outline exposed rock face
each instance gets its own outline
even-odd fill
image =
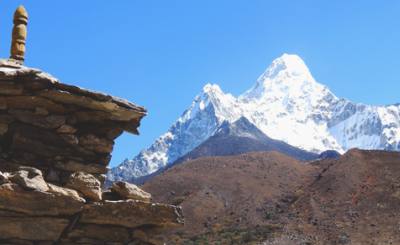
[[[163,242],[163,237],[158,235],[162,229],[182,224],[183,220],[180,208],[172,205],[159,204],[150,202],[151,195],[134,186],[120,183],[111,191],[102,192],[102,187],[115,140],[124,130],[136,134],[141,119],[146,113],[145,109],[123,100],[58,82],[55,78],[38,70],[21,66],[2,60],[0,66],[0,244],[155,244]],[[110,193],[113,201],[103,200],[108,199]]]
[[[93,175],[84,173],[85,172],[76,172],[71,175],[66,185],[66,186],[77,190],[82,193],[84,197],[86,197],[91,200],[96,201],[100,201],[102,196],[100,181],[96,179]]]
[[[82,214],[81,222],[90,224],[119,225],[129,228],[133,228],[148,225],[165,225],[165,226],[178,224],[183,220],[180,220],[181,211],[170,205],[152,203],[135,200],[128,200],[126,201],[106,201],[102,203],[96,203],[86,206]]]
[[[292,146],[282,141],[272,139],[266,135],[246,118],[242,117],[232,123],[226,121],[218,128],[216,133],[193,150],[172,164],[173,165],[189,160],[210,156],[220,156],[239,155],[244,153],[260,151],[276,151],[299,160],[302,161],[308,161],[318,159],[318,154],[306,151]]]
[[[123,100],[99,93],[92,92],[73,86],[60,83],[54,78],[38,70],[24,67],[5,67],[11,65],[3,61],[0,65],[0,134],[1,162],[0,170],[7,171],[13,171],[22,165],[33,166],[41,170],[46,180],[58,184],[65,184],[72,172],[82,171],[95,175],[107,173],[107,165],[110,160],[114,141],[124,130],[136,134],[141,119],[146,113],[145,109]]]
[[[133,199],[145,201],[150,201],[151,199],[151,194],[148,193],[142,190],[138,187],[136,185],[125,182],[118,181],[118,182],[113,183],[112,188],[111,186],[111,191],[115,193],[123,199]]]
[[[13,182],[14,182],[18,184],[24,188],[29,190],[46,191],[49,189],[46,183],[43,178],[42,174],[40,170],[34,168],[20,167],[20,170],[16,172],[8,178]]]
[[[8,176],[3,173],[0,172],[0,185],[6,183],[8,183],[9,182],[8,177]]]

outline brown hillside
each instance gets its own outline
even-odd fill
[[[310,244],[358,244],[362,245],[375,244],[400,244],[399,226],[400,216],[400,153],[396,152],[372,151],[351,150],[338,160],[325,160],[320,163],[322,172],[316,180],[292,206],[286,217],[295,217],[287,219],[288,224],[285,234],[281,238],[266,244],[299,244],[303,240],[309,240]],[[300,239],[295,243],[286,241],[292,240],[294,236]]]
[[[244,154],[238,156],[202,158],[187,162],[172,168],[144,185],[144,189],[153,193],[157,201],[175,204],[181,203],[186,217],[186,226],[176,233],[181,237],[190,238],[183,244],[259,244],[260,239],[266,240],[261,244],[270,245],[320,245],[343,244],[362,245],[383,244],[400,244],[399,226],[400,222],[400,152],[366,151],[353,149],[337,160],[328,159],[314,162],[310,164],[302,164],[291,158],[275,152],[264,152]],[[170,236],[171,244],[177,244],[176,236]]]
[[[220,232],[227,229],[250,229],[274,223],[279,213],[283,213],[291,202],[295,200],[296,191],[310,184],[317,174],[317,167],[303,164],[294,159],[277,152],[258,152],[235,156],[199,158],[174,167],[152,179],[142,187],[153,194],[156,202],[163,202],[181,204],[186,218],[185,227],[177,232],[185,237],[191,237],[208,232]]]

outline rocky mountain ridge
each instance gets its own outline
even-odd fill
[[[262,132],[253,124],[248,121],[245,117],[242,117],[232,123],[226,121],[218,128],[216,133],[187,154],[182,157],[177,159],[175,162],[164,167],[149,175],[138,178],[128,179],[126,180],[138,184],[142,184],[154,177],[161,174],[169,169],[187,161],[206,157],[229,156],[233,156],[253,152],[264,152],[275,151],[295,159],[304,163],[307,163],[312,161],[330,158],[337,158],[341,155],[335,151],[325,151],[320,154],[305,151],[290,145],[282,141],[271,139]],[[107,185],[112,184],[108,182]]]
[[[308,152],[292,146],[282,141],[274,140],[267,136],[253,124],[244,117],[242,117],[232,123],[226,121],[218,128],[216,133],[194,149],[187,154],[175,161],[173,164],[175,164],[202,157],[213,156],[221,156],[238,155],[249,152],[266,151],[276,151],[299,160],[302,161],[309,161],[319,159],[319,154]]]

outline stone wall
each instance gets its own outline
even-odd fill
[[[151,195],[130,184],[121,182],[114,184],[110,190],[102,191],[103,186],[115,139],[124,131],[137,134],[141,118],[146,114],[145,109],[123,100],[104,94],[61,83],[51,76],[38,70],[21,66],[7,61],[0,61],[0,244],[155,244],[164,242],[159,232],[166,228],[180,225],[183,221],[180,208],[169,205],[151,203]]]
[[[0,170],[15,170],[16,166],[29,164],[36,167],[43,171],[45,179],[53,183],[64,184],[70,173],[77,171],[83,171],[96,175],[101,181],[104,177],[111,155],[115,139],[125,130],[136,134],[140,120],[146,113],[145,109],[128,102],[104,94],[92,92],[73,86],[61,83],[49,75],[37,70],[24,67],[18,68],[4,67],[4,63],[0,70],[0,134],[1,164]]]

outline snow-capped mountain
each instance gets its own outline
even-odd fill
[[[296,55],[285,54],[275,60],[259,78],[253,87],[237,98],[222,91],[218,85],[207,84],[199,95],[195,97],[193,103],[171,127],[169,131],[157,139],[155,143],[131,160],[127,160],[109,172],[108,177],[110,181],[122,179],[126,180],[150,174],[178,159],[215,134],[217,129],[226,121],[231,123],[243,116],[260,129],[263,133],[272,138],[283,141],[298,148],[317,153],[329,150],[335,150],[342,153],[351,148],[400,150],[400,105],[380,106],[373,106],[356,103],[336,97],[327,87],[315,81],[309,70],[301,58]]]
[[[232,123],[226,121],[219,127],[214,135],[210,137],[187,154],[177,160],[170,166],[194,159],[207,156],[228,156],[237,155],[250,152],[263,151],[276,151],[296,159],[303,161],[315,160],[320,158],[319,154],[308,152],[292,146],[282,141],[272,139],[267,136],[245,117],[241,117]]]

